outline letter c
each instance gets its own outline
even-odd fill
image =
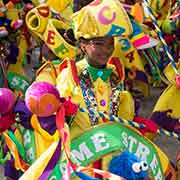
[[[111,19],[106,18],[103,14],[104,14],[105,11],[109,11],[110,9],[110,7],[109,6],[105,6],[99,11],[98,16],[98,18],[101,23],[105,25],[111,24],[115,19],[116,17],[116,12],[113,12],[112,17]]]

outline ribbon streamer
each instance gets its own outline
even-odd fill
[[[53,155],[47,165],[40,177],[39,176],[38,180],[43,180],[48,179],[48,178],[56,165],[58,162],[61,156],[61,139],[60,139],[57,147]]]
[[[11,154],[12,154],[15,161],[15,168],[18,170],[22,170],[23,172],[27,170],[28,168],[28,166],[20,156],[17,148],[15,143],[12,141],[7,132],[4,132],[2,133],[5,139],[5,141],[7,145],[10,150]]]
[[[108,115],[104,113],[95,111],[90,109],[88,110],[81,107],[79,107],[80,112],[85,112],[89,114],[92,114],[101,118],[103,118],[107,119],[111,121],[119,122],[133,127],[140,128],[140,129],[145,128],[145,125],[134,122],[130,120],[126,120],[121,118],[116,117],[112,115]]]
[[[116,117],[113,115],[108,115],[102,112],[99,112],[88,109],[90,110],[88,110],[81,107],[79,107],[80,112],[87,112],[85,113],[96,115],[96,116],[101,118],[105,118],[111,121],[119,122],[133,127],[140,128],[140,129],[145,128],[145,125],[144,124],[140,124],[132,121],[131,120],[127,120],[120,118]],[[175,138],[180,139],[180,134],[174,132],[170,132],[162,128],[159,128],[157,131],[158,134],[161,135],[165,135],[170,137],[174,137]]]
[[[116,177],[116,179],[123,180],[125,179],[118,176],[112,174],[108,172],[92,168],[87,167],[83,167],[75,165],[71,160],[70,155],[70,146],[69,148],[70,143],[69,138],[69,134],[65,128],[64,124],[65,116],[65,110],[63,105],[62,104],[56,114],[56,124],[59,131],[61,135],[62,139],[62,143],[66,157],[67,161],[66,170],[62,178],[62,180],[70,180],[70,172],[71,166],[74,171],[82,172],[83,171],[88,171],[99,174],[105,178],[110,179]],[[40,179],[38,180],[42,180],[44,179]]]

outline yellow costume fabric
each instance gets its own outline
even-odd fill
[[[73,14],[72,16],[73,28],[76,40],[77,39],[81,37],[83,37],[87,39],[95,37],[112,36],[130,35],[132,32],[132,28],[130,20],[125,10],[122,6],[120,2],[118,0],[114,0],[109,3],[109,0],[103,0],[99,1],[95,1],[84,7],[79,11]]]
[[[115,56],[115,57],[118,56],[121,60],[123,62],[124,68],[128,69],[127,77],[125,78],[132,80],[134,80],[133,81],[135,85],[143,94],[146,98],[149,94],[149,88],[147,82],[144,82],[139,79],[138,78],[136,72],[137,74],[137,71],[142,73],[145,77],[144,61],[143,57],[140,56],[137,49],[133,46],[129,38],[127,37],[115,37],[115,49],[113,53],[112,57]]]
[[[57,140],[53,142],[52,143],[40,157],[41,158],[38,158],[32,166],[30,166],[28,170],[21,176],[19,180],[37,180],[40,176],[50,160],[58,144],[58,141]]]
[[[59,75],[57,79],[57,87],[62,97],[71,97],[72,101],[78,104],[83,108],[86,108],[85,102],[83,96],[82,91],[80,86],[76,86],[73,80],[71,69],[69,66],[68,68],[64,69]],[[97,104],[97,110],[103,112],[109,112],[109,107],[111,88],[109,80],[106,83],[99,78],[94,82],[92,82],[94,87],[94,91]],[[125,91],[121,91],[119,99],[120,103],[118,109],[118,116],[122,118],[129,119],[133,119],[134,113],[134,103],[132,98],[129,92]],[[83,112],[78,112],[75,118],[70,127],[70,131],[71,139],[75,138],[81,134],[89,128],[91,128],[91,122],[89,117],[87,113]],[[87,64],[87,63],[84,59],[77,63],[77,67],[78,75],[80,74]],[[108,103],[104,106],[101,106],[100,101],[102,99],[103,99]],[[115,70],[115,66],[111,65],[107,65],[107,68],[112,68],[113,72],[116,73]],[[102,119],[98,119],[98,123],[103,123]]]
[[[48,132],[41,128],[40,124],[39,123],[36,115],[33,115],[31,118],[31,123],[33,127],[34,131],[36,152],[36,158],[40,157],[40,156],[53,142],[59,138],[59,134],[57,130],[56,131],[53,135],[50,135]]]
[[[175,79],[176,75],[171,65],[172,64],[168,64],[168,66],[164,69],[164,73],[168,80],[169,80],[170,84],[164,91],[160,97],[153,111],[165,111],[169,109],[171,109],[173,110],[171,114],[172,117],[178,119],[180,118],[179,106],[180,102],[178,99],[180,98],[180,89],[176,86],[176,82]],[[178,72],[180,72],[180,63],[176,63],[177,69],[178,67]]]
[[[153,120],[161,127],[169,131],[173,131],[179,134],[180,130],[179,122],[180,114],[179,108],[180,104],[180,90],[177,86],[175,81],[176,75],[173,69],[171,64],[170,64],[164,69],[164,73],[166,77],[169,81],[170,83],[168,86],[161,95],[156,104],[153,110],[153,112],[151,118]],[[180,72],[180,63],[176,63],[177,69],[178,67],[178,72]]]
[[[73,0],[60,0],[62,1],[56,0],[48,0],[44,2],[49,6],[51,6],[49,7],[53,10],[52,11],[58,12],[56,13],[61,13],[70,6],[72,6],[73,2]],[[69,15],[71,15],[70,13]]]
[[[58,57],[63,60],[65,58],[74,58],[76,54],[76,48],[68,43],[58,31],[60,29],[68,29],[70,25],[68,21],[59,20],[51,18],[51,12],[49,8],[46,4],[42,4],[28,12],[26,16],[26,23],[28,28],[32,34],[36,37],[38,37],[45,42],[49,49],[51,49],[54,54]]]
[[[59,66],[59,64],[53,64],[53,60],[52,62],[48,61],[46,61],[36,72],[36,77],[35,81],[38,82],[47,82],[53,85],[57,84],[56,83],[56,79]]]
[[[55,85],[56,81],[56,79],[52,71],[53,70],[49,68],[48,67],[45,71],[40,73],[36,78],[36,82],[43,82],[44,81],[49,83],[53,85]]]
[[[153,112],[158,111],[162,112],[165,111],[172,109],[172,112],[169,112],[167,115],[172,117],[173,118],[179,119],[180,118],[180,114],[179,109],[180,101],[177,99],[180,99],[180,89],[178,88],[174,85],[169,85],[164,91],[162,95],[160,97],[153,111]],[[164,120],[165,122],[165,119]]]
[[[37,131],[37,127],[34,127],[36,132],[35,131],[35,136],[38,131],[39,134],[38,136],[41,134],[42,137],[40,139],[38,139],[40,144],[38,145],[42,146],[45,144],[49,146],[46,147],[44,146],[45,147],[37,159],[30,167],[21,177],[20,180],[37,180],[40,176],[44,170],[54,153],[57,147],[59,138],[60,138],[60,135],[58,131],[55,132],[53,136],[51,136],[44,131],[43,129],[39,128],[39,123],[37,122],[38,129]],[[70,141],[69,140],[69,129],[66,123],[65,124],[64,130],[68,133],[68,138],[66,142],[66,148],[69,148]],[[65,158],[65,155],[63,149],[64,149],[62,146],[62,158]],[[33,120],[34,122],[31,123],[36,123],[37,119],[34,115]],[[40,146],[36,147],[39,148],[39,147]],[[37,139],[37,136],[34,137],[36,137]],[[41,148],[42,150],[42,147]]]

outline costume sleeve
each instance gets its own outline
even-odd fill
[[[65,68],[67,69],[63,69],[61,73],[58,76],[56,80],[56,85],[59,92],[62,98],[63,97],[67,97],[71,96],[72,98],[73,84],[70,70],[68,69],[70,68]]]
[[[56,81],[56,78],[52,70],[48,68],[48,69],[45,70],[38,75],[35,80],[37,82],[43,82],[44,81],[49,83],[53,85],[55,85]]]
[[[120,102],[118,114],[118,117],[123,118],[129,120],[133,120],[134,116],[134,101],[131,95],[128,91],[122,91],[120,94]]]
[[[164,69],[163,71],[166,77],[170,83],[175,84],[176,84],[175,79],[176,79],[176,75],[174,70],[170,62]],[[180,63],[176,63],[176,65],[178,69],[179,72]]]

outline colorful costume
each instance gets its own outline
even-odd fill
[[[133,119],[134,115],[134,103],[132,97],[128,91],[120,91],[120,81],[116,69],[115,65],[108,64],[105,69],[97,69],[88,65],[85,59],[76,64],[79,81],[79,85],[76,85],[74,81],[71,66],[61,72],[57,79],[57,87],[63,97],[71,97],[72,101],[78,104],[84,108],[96,109],[98,111],[112,114],[122,118],[129,119]],[[104,123],[108,120],[103,119],[99,119],[96,117],[89,117],[87,113],[83,112],[78,112],[78,113],[70,126],[70,131],[72,139],[83,133],[85,131],[92,126],[100,123]],[[102,75],[103,79],[100,79]]]
[[[0,163],[4,163],[5,172],[4,176],[10,177],[11,178],[15,180],[18,179],[20,174],[26,170],[27,170],[27,165],[25,162],[25,153],[24,149],[22,145],[17,139],[18,133],[14,125],[16,123],[15,112],[14,114],[14,109],[16,98],[13,92],[10,90],[6,88],[0,88],[0,105],[1,109],[0,114],[0,124],[1,146],[1,161]]]
[[[8,35],[8,30],[7,32],[6,26],[8,26],[15,30],[22,26],[23,22],[19,17],[18,12],[17,8],[16,10],[14,6],[14,5],[16,2],[14,4],[14,1],[10,1],[4,5],[1,0],[0,5],[0,37],[3,37]]]
[[[176,79],[176,76],[172,67],[170,63],[165,69],[164,72],[166,76],[170,83],[168,86],[161,95],[156,104],[153,110],[153,112],[151,116],[152,121],[153,120],[161,127],[168,130],[169,131],[173,131],[177,133],[180,133],[180,128],[179,117],[180,119],[179,105],[178,105],[180,101],[178,100],[180,97],[180,90],[177,86],[175,79]],[[175,64],[177,65],[178,71],[179,73],[179,63]]]
[[[119,58],[116,57],[116,63],[108,63],[105,68],[97,68],[90,66],[85,58],[76,63],[72,60],[67,60],[67,68],[63,67],[64,62],[60,66],[60,73],[57,79],[56,85],[62,97],[71,97],[71,101],[79,105],[83,108],[89,110],[102,112],[126,119],[133,119],[134,115],[134,103],[132,97],[129,92],[121,89],[121,85],[123,84],[124,76],[123,66],[120,62]],[[97,38],[95,37],[114,36],[129,35],[132,31],[131,23],[127,14],[118,1],[112,1],[110,6],[108,0],[104,0],[102,1],[94,1],[77,12],[73,14],[72,18],[73,22],[73,28],[76,40],[82,37],[86,39]],[[106,123],[109,120],[100,118],[95,115],[90,115],[86,112],[80,112],[79,110],[74,119],[69,124],[71,139],[77,137],[90,128],[98,124]],[[101,165],[95,162],[94,167],[104,169],[103,164],[107,166],[105,161],[111,157],[102,159]],[[105,16],[105,12],[110,16]]]
[[[57,87],[62,97],[71,97],[71,100],[87,111],[89,110],[102,112],[109,115],[114,115],[118,117],[130,120],[133,120],[134,116],[134,103],[132,97],[129,92],[123,89],[124,73],[123,65],[117,56],[111,58],[105,68],[94,68],[88,64],[85,58],[77,63],[75,64],[74,60],[67,59],[59,66],[60,73],[57,79]],[[95,1],[73,15],[73,29],[75,33],[75,37],[78,39],[82,37],[89,39],[99,37],[110,36],[119,36],[123,35],[127,36],[132,33],[132,26],[129,17],[119,2],[115,0],[111,3],[112,7],[110,6],[108,0]],[[63,58],[67,57],[70,54],[72,58],[75,53],[67,53],[66,48],[64,51],[60,51],[59,43],[56,29],[50,30],[51,25],[58,25],[57,21],[50,19],[49,21],[49,11],[48,7],[44,5],[36,8],[29,13],[26,20],[28,20],[28,26],[32,32],[36,32],[41,39],[46,40],[50,48],[57,45],[55,53],[59,56],[60,52]],[[86,112],[79,111],[76,115],[73,120],[66,121],[70,128],[70,136],[72,140],[77,137],[90,128],[98,124],[106,123],[108,120],[104,118],[100,118],[95,115],[90,115]],[[42,118],[35,117],[35,120],[31,119],[32,125],[35,131],[36,137],[42,134]],[[29,21],[34,18],[40,20],[44,23],[37,27],[31,26],[34,21]],[[111,154],[109,157],[103,158],[101,168],[98,164],[97,168],[107,169],[107,164],[104,160],[111,159]],[[42,17],[43,8],[47,14],[47,17]],[[55,85],[53,76],[52,79],[48,79],[48,81]],[[46,137],[43,139],[39,138],[40,141],[47,141]],[[55,122],[51,118],[51,122]],[[40,126],[37,129],[36,126]],[[62,25],[58,27],[63,27]]]

